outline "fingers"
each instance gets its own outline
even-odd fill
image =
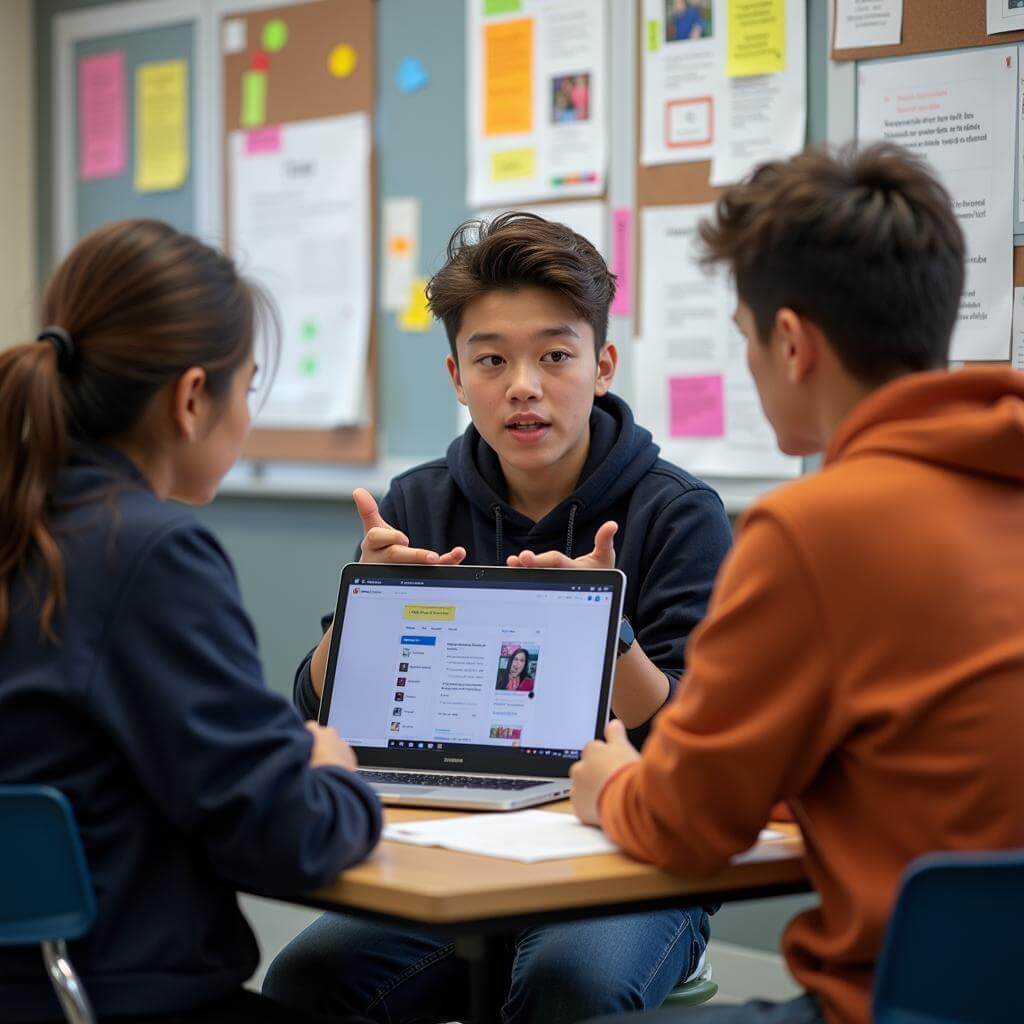
[[[389,527],[380,515],[377,503],[371,494],[363,488],[358,488],[353,491],[353,499],[364,527],[364,534],[377,527]]]
[[[519,558],[522,568],[572,568],[574,564],[573,560],[563,553],[555,551],[546,552],[539,555],[527,550],[520,553]]]
[[[403,533],[390,527],[385,526],[370,528],[365,535],[362,547],[366,551],[381,551],[390,547],[405,547],[409,545],[409,538]]]
[[[612,719],[606,724],[605,733],[605,737],[607,742],[612,745],[625,743],[628,744],[629,742],[625,726],[619,719]]]
[[[467,555],[466,549],[462,547],[456,547],[447,553],[440,556],[439,564],[444,565],[459,565],[464,561]]]
[[[610,521],[603,524],[598,530],[595,537],[595,545],[593,555],[599,561],[612,567],[614,566],[615,556],[613,541],[618,529],[617,523]]]

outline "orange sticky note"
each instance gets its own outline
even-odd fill
[[[484,131],[487,136],[532,132],[533,98],[533,18],[524,18],[484,25]]]

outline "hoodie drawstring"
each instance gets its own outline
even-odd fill
[[[494,503],[490,508],[495,521],[496,540],[495,563],[499,565],[503,564],[503,517],[500,505]],[[568,520],[565,552],[567,556],[571,558],[574,544],[574,530],[576,517],[581,507],[581,503],[574,501],[570,506]]]
[[[502,513],[500,505],[495,504],[490,508],[495,519],[496,539],[496,547],[495,564],[502,565],[503,533],[502,520]]]
[[[565,553],[568,557],[572,557],[575,518],[581,506],[578,502],[573,502],[570,506],[568,521]]]

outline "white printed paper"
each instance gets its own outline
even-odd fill
[[[1004,32],[1024,30],[1024,5],[1018,0],[987,0],[987,33],[991,35]]]
[[[746,364],[745,340],[731,318],[737,305],[732,284],[724,270],[705,271],[695,260],[697,223],[713,211],[710,205],[650,207],[642,211],[642,319],[645,336],[634,345],[637,417],[652,430],[665,458],[698,475],[725,477],[791,478],[800,475],[801,459],[783,455],[777,448],[774,433],[763,413],[757,391]]]
[[[584,200],[564,203],[552,203],[534,206],[521,205],[481,211],[479,217],[489,222],[500,213],[512,210],[537,214],[550,221],[562,223],[591,242],[606,261],[609,257],[608,248],[608,217],[607,204],[600,200]]]
[[[1011,322],[1014,165],[1014,134],[1005,127],[1016,124],[1018,79],[1017,48],[989,47],[945,56],[863,64],[858,70],[858,142],[866,143],[883,138],[901,144],[927,160],[950,191],[966,239],[967,259],[965,287],[951,348],[952,360],[1006,359]]]
[[[256,422],[262,427],[325,427],[359,423],[363,415],[370,304],[370,125],[365,112],[231,133],[230,143],[231,250],[244,272],[266,286],[280,313],[282,336],[281,358],[275,382]]]
[[[898,45],[902,38],[903,0],[836,0],[835,50],[891,45]]]
[[[600,195],[605,189],[607,162],[607,0],[520,0],[509,13],[487,14],[485,4],[476,0],[467,4],[467,59],[469,71],[467,106],[469,150],[468,203],[472,206],[498,206],[528,200]]]
[[[222,48],[225,55],[237,54],[245,51],[247,44],[247,24],[244,18],[229,18],[224,21],[222,27]]]
[[[420,240],[420,200],[414,197],[384,199],[382,206],[382,246],[381,303],[383,310],[400,312],[406,307],[418,268]]]
[[[1014,289],[1014,296],[1011,356],[1011,364],[1014,369],[1024,372],[1024,288],[1019,287]]]
[[[710,184],[717,186],[726,185],[740,180],[759,163],[769,160],[788,158],[804,149],[806,134],[806,9],[803,0],[785,0],[786,29],[785,69],[778,73],[746,77],[726,78],[719,91],[721,132],[713,151]]]

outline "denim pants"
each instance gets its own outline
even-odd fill
[[[509,944],[509,987],[501,1024],[574,1024],[594,1015],[657,1007],[673,987],[693,973],[705,949],[710,931],[707,914],[699,907],[541,926],[520,931]],[[296,937],[271,964],[262,989],[266,995],[311,1011],[340,1016],[360,1014],[382,1024],[432,1024],[459,1019],[467,1010],[468,972],[449,942],[425,933],[389,927],[339,915],[325,915]]]

